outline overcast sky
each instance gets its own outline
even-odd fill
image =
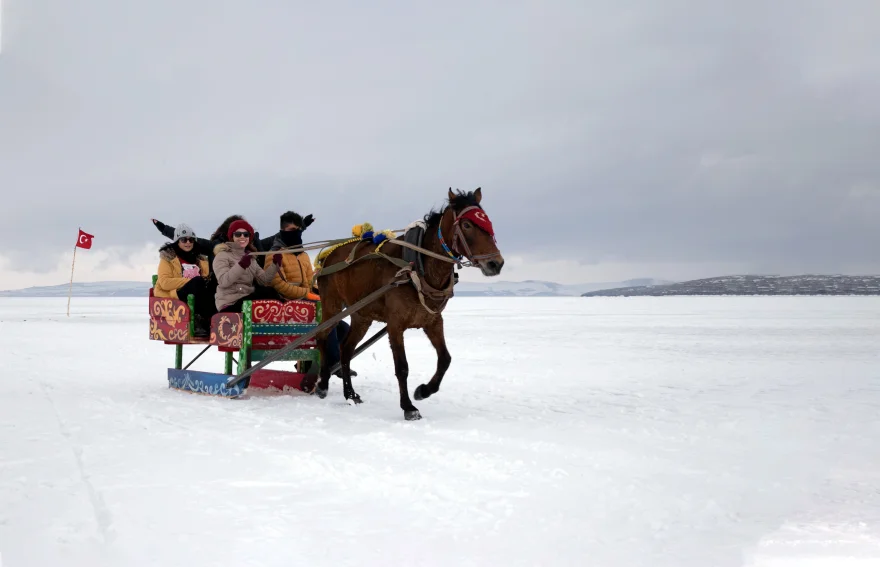
[[[569,283],[640,277],[679,279],[735,273],[880,273],[880,4],[873,0],[682,1],[428,1],[158,0],[3,0],[0,60],[0,216],[7,243],[0,255],[0,289],[65,283],[78,226],[96,236],[93,250],[77,253],[77,280],[148,280],[156,267],[161,237],[150,222],[151,216],[172,224],[185,221],[206,237],[228,214],[243,214],[264,234],[276,231],[280,212],[291,209],[318,217],[305,240],[345,237],[354,223],[369,221],[381,228],[400,228],[442,203],[448,187],[471,189],[480,186],[508,263],[501,279],[546,279]]]

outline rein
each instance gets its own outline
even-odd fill
[[[341,239],[318,241],[300,246],[296,247],[288,247],[272,251],[260,252],[247,252],[251,256],[265,256],[277,254],[287,254],[298,253],[313,250],[321,250],[330,246],[347,242],[353,239]],[[408,248],[435,259],[449,263],[461,266],[460,261],[454,258],[447,257],[424,248],[401,240],[392,240],[388,239],[379,244],[393,244]],[[403,229],[389,231],[396,233],[401,233],[405,232]],[[476,258],[481,258],[484,256],[480,256]]]
[[[329,275],[346,268],[362,260],[382,258],[400,268],[395,278],[409,278],[416,290],[422,306],[432,315],[442,311],[453,294],[453,288],[457,279],[454,273],[449,277],[449,283],[440,289],[430,286],[422,275],[418,274],[412,265],[399,258],[388,256],[380,251],[381,247],[388,244],[393,244],[413,250],[421,254],[460,267],[475,267],[477,262],[482,259],[497,257],[500,253],[473,255],[459,224],[464,220],[469,220],[494,237],[494,232],[490,221],[481,208],[476,206],[470,206],[457,213],[453,208],[453,229],[452,246],[447,245],[442,233],[442,222],[438,224],[437,233],[438,240],[446,255],[440,254],[400,239],[387,239],[380,242],[375,251],[355,259],[355,254],[360,244],[366,241],[358,241],[346,259],[330,266],[323,266],[314,273],[310,287],[314,287],[318,278],[323,275]],[[320,250],[333,246],[351,242],[351,238],[320,241],[266,252],[249,252],[250,256],[261,256],[297,253],[313,250]],[[425,301],[425,297],[440,304],[436,310],[430,308]],[[388,231],[396,234],[405,233],[404,229]],[[463,248],[464,254],[458,252],[459,245]]]
[[[437,236],[440,243],[447,255],[445,256],[419,246],[400,240],[387,240],[382,242],[389,244],[394,244],[411,249],[425,255],[444,262],[455,264],[459,267],[475,267],[475,261],[499,256],[499,253],[476,255],[472,254],[460,226],[461,221],[468,215],[482,214],[489,228],[488,232],[494,237],[488,218],[479,207],[470,206],[457,213],[453,209],[453,239],[451,248],[446,242],[442,234],[441,227],[442,223],[438,224]],[[283,254],[298,253],[313,250],[319,250],[351,240],[350,238],[317,241],[296,247],[290,247],[272,251],[260,252],[249,252],[249,256],[262,256],[273,255],[277,253]],[[464,249],[464,254],[458,253],[457,248],[460,242]],[[404,233],[406,229],[395,229],[388,232],[399,233]],[[468,260],[462,263],[462,257]]]
[[[349,238],[345,239],[336,239],[317,241],[299,246],[295,247],[288,247],[273,251],[257,252],[249,252],[249,256],[262,256],[273,255],[277,253],[283,254],[298,253],[313,250],[320,250],[336,244],[340,244],[352,239]],[[402,229],[392,230],[389,232],[400,233],[406,232]]]

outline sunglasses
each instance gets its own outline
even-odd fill
[[[246,231],[238,231],[233,233],[233,236],[237,238],[242,237],[249,237],[250,233]]]
[[[196,239],[193,237],[183,237],[179,239],[179,242],[184,243],[195,243]]]

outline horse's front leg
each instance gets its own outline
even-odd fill
[[[348,335],[340,346],[340,360],[343,385],[343,391],[345,399],[351,404],[358,404],[362,403],[360,396],[355,392],[351,380],[351,376],[350,363],[357,345],[366,334],[372,324],[371,320],[360,317],[356,314],[351,315],[351,324]]]
[[[451,356],[446,346],[444,332],[443,320],[442,317],[438,317],[436,322],[431,325],[424,328],[424,331],[437,352],[437,366],[435,374],[427,384],[423,384],[417,387],[414,393],[415,400],[420,400],[425,399],[438,392],[442,380],[451,363]]]
[[[398,380],[400,395],[400,407],[404,412],[405,420],[417,420],[422,418],[418,410],[413,404],[409,396],[407,383],[408,373],[408,365],[404,348],[403,337],[403,330],[399,329],[393,329],[389,328],[388,334],[395,365],[395,373]]]

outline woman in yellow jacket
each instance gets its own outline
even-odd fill
[[[195,311],[193,315],[195,337],[207,337],[210,319],[216,312],[214,297],[216,289],[216,281],[209,277],[209,264],[206,256],[198,254],[194,249],[196,241],[195,234],[187,224],[181,224],[176,227],[174,234],[174,242],[168,243],[160,248],[160,260],[157,270],[157,279],[154,289],[154,297],[169,297],[186,302],[189,295],[194,295]]]

